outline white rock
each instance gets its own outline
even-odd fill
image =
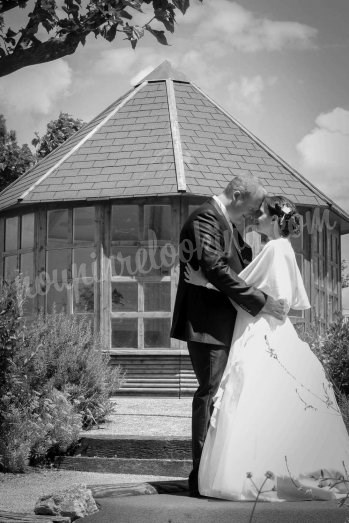
[[[87,489],[86,485],[80,484],[58,492],[47,495],[41,496],[36,503],[34,510],[35,514],[40,515],[58,515],[71,517],[73,520],[84,517],[98,511],[98,508],[92,495],[91,490]]]

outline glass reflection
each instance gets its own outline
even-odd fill
[[[171,286],[170,282],[145,282],[144,285],[144,311],[171,311]]]
[[[93,282],[77,281],[79,282],[74,282],[73,290],[74,296],[73,304],[74,303],[73,309],[74,313],[94,312],[94,286]]]
[[[80,208],[75,208],[73,212],[73,230],[74,242],[80,242],[89,243],[94,242],[95,220],[95,211],[94,207],[82,207]]]
[[[128,318],[112,318],[112,348],[137,348],[138,344],[138,319]]]
[[[6,256],[4,259],[4,276],[5,280],[10,281],[12,281],[17,275],[18,274],[17,269],[17,256]]]
[[[55,289],[54,285],[51,285],[46,295],[46,310],[48,313],[59,312],[67,312],[67,290],[65,286],[61,290]]]
[[[51,280],[59,282],[67,282],[70,276],[70,267],[69,263],[70,257],[70,249],[61,249],[57,250],[47,251],[47,272]]]
[[[122,282],[113,282],[112,285],[112,312],[123,311],[138,311],[138,286],[137,282],[126,283]]]
[[[97,274],[96,265],[96,255],[95,250],[92,246],[91,248],[75,248],[73,252],[73,277],[75,278],[79,277],[80,278],[92,277],[92,276]]]
[[[68,209],[60,209],[56,210],[48,211],[48,247],[58,247],[68,243]]]
[[[21,247],[22,249],[26,248],[30,248],[34,246],[34,213],[29,213],[31,214],[26,214],[22,216],[21,237]]]
[[[171,220],[171,207],[168,205],[144,205],[144,240],[150,240],[154,239],[154,235],[157,240],[171,240],[171,231],[172,227]]]
[[[5,224],[5,251],[7,251],[14,250],[18,248],[18,217],[14,217],[6,219]]]
[[[170,318],[156,318],[152,319],[144,319],[144,348],[170,348],[170,326],[171,322]]]
[[[26,253],[21,255],[20,258],[20,270],[24,277],[30,278],[28,279],[33,282],[34,272],[34,255],[31,251],[30,253]]]
[[[112,205],[111,230],[112,234],[111,235],[112,241],[133,241],[139,239],[139,209],[137,205]]]

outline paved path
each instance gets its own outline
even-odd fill
[[[253,504],[249,502],[242,503],[208,499],[201,499],[191,498],[184,495],[176,495],[162,494],[160,495],[140,495],[135,497],[111,498],[97,500],[100,504],[101,510],[97,513],[84,519],[84,523],[249,523]],[[336,503],[320,502],[290,502],[286,503],[258,503],[252,522],[255,523],[344,523],[349,514],[348,509],[337,507]]]

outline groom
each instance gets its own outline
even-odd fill
[[[234,176],[221,195],[215,196],[206,202],[190,215],[182,228],[180,238],[180,273],[171,331],[171,337],[186,341],[192,364],[199,386],[193,397],[192,410],[192,443],[193,469],[189,477],[189,488],[191,496],[198,496],[198,472],[201,454],[213,408],[213,397],[216,393],[226,365],[233,334],[237,312],[231,302],[231,299],[252,316],[262,312],[283,320],[285,314],[282,300],[277,301],[255,288],[246,284],[238,275],[252,259],[252,250],[243,240],[236,227],[246,218],[257,219],[262,213],[261,208],[266,192],[257,179],[252,176]],[[189,261],[194,270],[201,268],[208,281],[216,287],[220,292],[203,287],[187,284],[184,275],[185,266]]]

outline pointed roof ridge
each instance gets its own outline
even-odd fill
[[[154,69],[146,76],[140,80],[137,84],[138,85],[143,82],[161,81],[166,80],[178,81],[187,83],[191,83],[188,79],[185,74],[178,70],[173,67],[171,61],[165,60]]]
[[[272,157],[279,162],[299,180],[310,189],[332,209],[347,220],[349,219],[349,214],[332,200],[300,173],[282,158],[260,139],[250,131],[226,110],[216,102],[199,87],[194,82],[190,82],[192,86],[204,96],[239,127],[243,131],[267,152]]]

